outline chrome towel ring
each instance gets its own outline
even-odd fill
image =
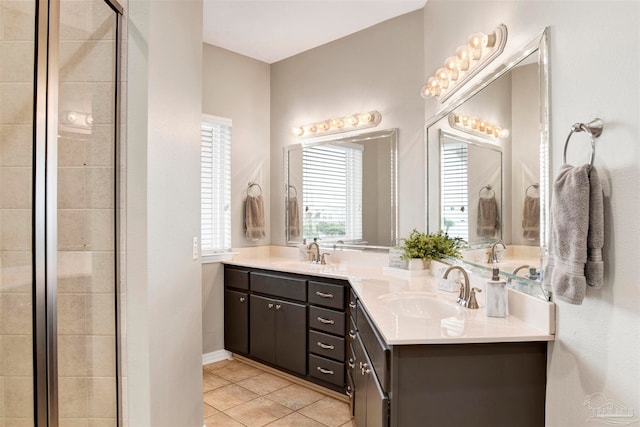
[[[539,189],[539,185],[540,184],[536,183],[528,186],[525,191],[525,196],[529,196],[529,190],[533,188],[534,190],[538,190]]]
[[[569,134],[565,142],[563,153],[563,164],[567,164],[566,157],[568,144],[572,135],[578,132],[586,132],[590,134],[591,138],[591,149],[590,166],[592,166],[594,161],[595,155],[595,140],[602,134],[603,128],[603,122],[601,119],[597,118],[588,123],[576,123],[572,126]]]
[[[486,190],[487,196],[488,198],[493,197],[495,196],[495,192],[494,192],[491,184],[490,184],[483,187],[479,190],[479,197],[482,197],[482,193]]]
[[[262,194],[262,189],[260,185],[254,182],[249,182],[248,184],[247,191],[247,195],[249,195],[249,191],[254,187],[256,187],[259,189],[259,193],[252,196],[254,197],[261,196]]]

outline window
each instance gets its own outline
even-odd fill
[[[231,120],[204,114],[201,126],[201,243],[203,255],[229,251],[231,247],[231,206],[230,202],[231,188],[231,135],[232,125]]]
[[[343,143],[339,146],[333,145],[322,145],[305,148],[303,152],[303,194],[304,216],[304,238],[318,237],[326,241],[358,241],[362,239],[362,147],[356,144],[347,145]]]
[[[467,147],[467,143],[455,142],[449,142],[442,145],[441,166],[441,214],[442,222],[441,226],[443,230],[453,237],[460,237],[468,242],[468,214]]]

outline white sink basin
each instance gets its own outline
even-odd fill
[[[461,308],[455,304],[439,299],[435,294],[416,292],[405,292],[401,293],[397,293],[382,295],[377,298],[384,303],[385,307],[395,314],[400,316],[404,316],[413,318],[437,320],[458,316],[461,312]]]

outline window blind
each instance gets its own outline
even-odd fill
[[[231,136],[232,125],[231,120],[213,116],[203,115],[201,130],[201,244],[203,254],[229,251],[231,247]]]
[[[467,150],[467,145],[464,143],[448,143],[442,145],[441,162],[441,207],[442,229],[453,237],[460,237],[468,242],[468,182],[467,177],[468,173]]]
[[[306,147],[303,151],[303,195],[304,217],[304,238],[318,237],[326,241],[356,241],[362,239],[362,147],[357,146],[349,147],[330,145],[322,145],[313,147]]]

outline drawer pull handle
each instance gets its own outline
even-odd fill
[[[322,317],[317,317],[317,320],[322,323],[324,324],[328,324],[332,325],[336,322],[335,321],[331,319],[327,319]]]
[[[280,310],[282,306],[280,304],[276,304],[275,308],[277,309],[275,310]]]
[[[353,396],[353,392],[352,391],[348,389],[345,394],[350,398]]]
[[[273,303],[269,303],[268,306],[269,309],[271,309],[275,306],[274,305]]]
[[[353,309],[356,309],[356,303],[352,301],[349,303],[349,307]]]
[[[316,291],[315,294],[323,298],[327,298],[331,299],[335,297],[334,296],[333,294],[325,293],[318,291]]]
[[[332,370],[324,369],[318,366],[317,369],[320,372],[324,374],[333,375],[334,373],[334,371]]]
[[[240,297],[239,300],[241,303],[245,302],[246,300],[246,298],[244,297]]]
[[[356,338],[356,336],[355,331],[354,333],[351,329],[349,332],[349,337],[353,340],[357,339]]]
[[[321,342],[317,342],[317,345],[322,348],[332,350],[336,348],[334,346],[329,344],[325,344]]]
[[[354,358],[350,358],[348,362],[348,367],[352,369],[355,368],[355,361],[352,359]]]

